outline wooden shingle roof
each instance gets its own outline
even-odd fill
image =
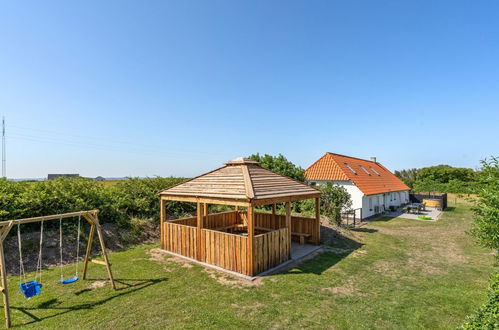
[[[305,176],[307,180],[343,181],[346,180],[352,181],[365,195],[377,194],[398,191],[410,190],[411,189],[386,168],[378,162],[371,161],[332,153],[327,153],[305,170]]]
[[[287,197],[293,197],[304,196],[300,199],[317,197],[321,194],[317,189],[313,188],[302,182],[283,176],[261,167],[258,162],[252,160],[241,158],[236,159],[225,163],[225,166],[164,190],[159,194],[169,196],[176,196],[216,198],[247,201],[277,199]]]

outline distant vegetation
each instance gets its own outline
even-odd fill
[[[124,227],[129,226],[131,217],[150,218],[159,219],[159,191],[184,181],[184,178],[171,178],[148,178],[144,179],[134,178],[117,182],[111,185],[84,178],[59,178],[54,180],[37,182],[12,182],[4,179],[0,180],[0,220],[4,220],[64,213],[82,210],[97,209],[101,211],[100,218],[105,222],[111,222]],[[181,215],[192,211],[194,207],[188,203],[168,203],[168,213],[174,215]]]
[[[281,154],[277,156],[273,156],[268,154],[262,156],[258,153],[248,157],[251,159],[259,162],[262,167],[270,170],[274,172],[294,179],[303,182],[305,181],[304,169],[294,164]]]
[[[414,191],[419,192],[426,192],[430,191],[448,193],[457,193],[470,194],[476,192],[480,185],[478,177],[481,172],[466,168],[457,168],[446,165],[439,165],[418,169],[408,169],[394,172],[394,174],[398,177]]]

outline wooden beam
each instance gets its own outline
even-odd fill
[[[4,307],[5,319],[6,328],[10,328],[11,324],[9,299],[8,290],[7,275],[5,262],[3,242],[4,241],[0,242],[0,270],[2,291]]]
[[[86,278],[88,265],[88,261],[90,260],[91,251],[92,247],[94,234],[95,230],[95,224],[92,223],[91,226],[90,230],[89,235],[86,252],[84,261],[83,274],[83,279],[85,280]]]
[[[61,218],[67,218],[80,216],[91,215],[96,215],[100,211],[98,210],[91,210],[89,211],[83,211],[67,213],[63,214],[51,215],[39,217],[27,218],[22,219],[8,220],[14,222],[14,224],[22,224],[38,222],[45,221],[54,220],[58,220]],[[6,226],[8,224],[4,222]]]
[[[107,263],[103,261],[98,260],[90,259],[90,262],[101,265],[107,266]]]
[[[276,205],[274,202],[272,205],[272,220],[275,225],[276,222]]]
[[[250,200],[254,198],[255,197],[253,185],[251,178],[249,174],[248,166],[246,165],[242,165],[241,168],[243,176],[245,188],[246,195]]]
[[[247,210],[247,223],[248,241],[247,239],[248,244],[247,249],[248,267],[249,273],[248,275],[253,276],[254,274],[254,268],[253,266],[254,262],[253,258],[254,254],[253,248],[254,238],[254,211],[253,206],[249,206]]]
[[[208,205],[209,204],[205,203],[203,205],[203,214],[205,218],[208,216]]]
[[[3,243],[5,239],[9,233],[14,224],[14,222],[13,221],[9,221],[5,227],[1,228],[0,235],[0,244],[4,244]]]
[[[111,268],[107,254],[104,242],[103,234],[102,233],[100,224],[96,213],[92,218],[96,226],[96,228],[102,253],[106,266],[109,278],[112,288],[116,290],[116,288]]]
[[[289,231],[289,235],[288,240],[289,238],[288,245],[288,249],[289,253],[288,255],[288,259],[291,259],[291,234],[292,230],[291,225],[291,204],[290,202],[286,202],[285,206],[286,216],[286,227],[287,227]]]
[[[320,221],[320,197],[316,197],[318,198],[315,198],[315,215],[317,224],[316,233],[316,244],[320,244],[320,230],[321,226]]]
[[[218,198],[200,197],[192,196],[166,195],[162,195],[161,198],[165,200],[179,201],[196,203],[198,202],[211,204],[226,205],[239,206],[246,207],[250,204],[248,200],[235,199],[225,198]]]
[[[167,201],[163,199],[160,199],[160,244],[162,249],[165,249],[165,245],[164,228],[164,222],[166,219],[167,214],[166,211],[166,205]]]
[[[251,201],[252,205],[257,206],[268,205],[276,203],[282,203],[295,201],[313,198],[320,197],[321,193],[317,194],[295,195],[288,195],[280,197],[271,198],[265,199],[255,199]]]
[[[197,250],[196,257],[197,255],[197,260],[202,261],[203,261],[203,257],[202,238],[203,218],[203,206],[204,204],[198,201],[197,204]]]

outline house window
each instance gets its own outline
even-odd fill
[[[371,197],[369,197],[369,209],[372,210],[373,198]]]
[[[376,175],[380,176],[380,175],[374,168],[370,167],[370,168]]]
[[[312,186],[316,186],[317,183],[315,182],[310,182],[311,187]]]
[[[351,168],[349,164],[345,162],[344,165],[352,172],[356,175],[357,175],[357,172],[352,168]]]
[[[371,176],[371,174],[366,170],[368,169],[366,169],[361,165],[358,166],[368,175]]]

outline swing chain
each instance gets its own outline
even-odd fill
[[[42,259],[43,241],[44,223],[44,219],[42,219],[41,223],[40,232],[39,251],[37,266],[35,276],[35,281],[38,277],[39,279],[39,283],[43,282],[42,281],[42,268],[43,264]]]
[[[20,283],[26,282],[26,276],[25,272],[23,259],[22,252],[22,244],[20,227],[20,223],[18,223],[18,227],[17,234],[18,238],[19,258],[20,263],[19,264],[19,269]]]
[[[62,229],[62,217],[60,217],[59,222],[59,239],[60,265],[60,279],[62,282],[64,278],[63,271],[63,249],[62,247],[63,243],[62,238],[63,240]]]
[[[77,243],[76,260],[75,266],[76,270],[75,273],[76,273],[76,277],[78,277],[78,266],[79,258],[80,240],[80,236],[81,218],[81,214],[78,218],[78,222],[77,239]]]

